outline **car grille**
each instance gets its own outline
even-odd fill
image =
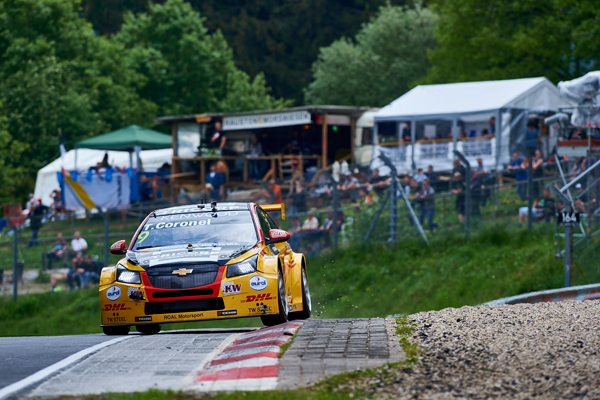
[[[222,310],[225,308],[224,303],[222,298],[214,298],[210,299],[186,300],[171,301],[151,302],[145,303],[145,315],[175,313],[182,312],[205,311]]]
[[[215,263],[210,264],[190,265],[183,265],[159,267],[153,267],[147,270],[147,274],[151,285],[156,288],[167,289],[188,289],[208,285],[214,282],[218,273],[219,265]],[[172,273],[182,268],[189,269],[193,271],[184,276],[180,276]]]

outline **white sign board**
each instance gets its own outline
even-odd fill
[[[227,117],[223,118],[223,130],[234,130],[251,129],[275,127],[308,124],[312,122],[310,113],[306,111],[298,111],[294,112],[289,112],[270,114],[239,116]]]

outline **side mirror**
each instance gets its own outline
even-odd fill
[[[124,240],[120,240],[111,245],[110,250],[111,253],[117,255],[122,255],[126,254],[126,241]]]
[[[276,243],[285,242],[289,240],[291,236],[287,231],[280,229],[270,229],[269,234],[268,243]]]

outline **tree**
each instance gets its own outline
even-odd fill
[[[413,82],[424,77],[429,64],[427,57],[427,49],[433,45],[433,32],[436,18],[429,10],[418,7],[411,9],[403,7],[382,7],[377,17],[363,27],[354,40],[340,39],[329,46],[321,49],[318,60],[313,64],[313,80],[306,90],[305,97],[309,103],[328,104],[383,106],[407,91]]]
[[[0,117],[0,202],[1,204],[19,201],[20,194],[17,189],[20,187],[19,183],[26,175],[26,169],[22,166],[13,166],[20,158],[27,145],[13,139],[6,129],[6,117]]]
[[[3,113],[6,118],[6,127],[13,139],[27,144],[19,159],[12,159],[12,166],[22,166],[27,172],[26,178],[18,181],[22,195],[31,189],[37,170],[58,156],[58,128],[62,128],[69,145],[84,138],[132,123],[151,125],[156,112],[156,106],[140,97],[136,92],[137,88],[143,86],[143,77],[123,63],[122,48],[105,38],[96,36],[89,23],[79,16],[80,4],[78,0],[0,0],[0,100],[4,106]]]
[[[576,18],[577,8],[574,1],[552,0],[434,0],[432,6],[439,18],[435,35],[437,46],[431,51],[430,56],[433,66],[428,74],[427,83],[506,79],[539,76],[545,76],[555,82],[579,76],[586,72],[588,65],[578,62],[573,39],[573,30],[579,23]]]
[[[232,111],[231,106],[235,103],[234,110],[252,110],[258,103],[261,107],[272,108],[282,107],[283,103],[269,96],[265,80],[259,76],[250,85],[250,78],[236,68],[233,62],[233,54],[220,31],[210,35],[203,23],[203,18],[182,0],[170,0],[163,4],[151,4],[149,13],[136,15],[128,13],[121,31],[115,38],[126,50],[129,62],[134,68],[136,72],[146,77],[146,84],[139,91],[140,96],[158,105],[160,115],[172,115],[216,111]]]

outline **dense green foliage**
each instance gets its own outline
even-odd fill
[[[414,82],[424,77],[428,68],[427,49],[433,46],[433,34],[436,17],[429,10],[420,8],[412,9],[401,7],[382,7],[377,17],[363,27],[354,40],[343,38],[322,49],[317,60],[313,66],[314,80],[308,87],[306,93],[306,102],[316,104],[367,105],[380,107],[385,105],[409,90]]]
[[[172,113],[245,110],[282,107],[285,103],[271,97],[263,76],[250,77],[235,67],[231,50],[220,33],[209,34],[200,15],[182,0],[169,0],[163,5],[150,6],[148,14],[137,15],[128,14],[122,31],[114,37],[97,36],[88,22],[79,15],[81,5],[79,0],[1,0],[0,5],[0,105],[0,117],[6,117],[7,130],[13,138],[27,145],[20,156],[9,144],[0,148],[0,157],[6,165],[23,168],[28,174],[27,179],[10,179],[4,200],[22,197],[31,190],[36,171],[58,156],[58,133],[59,127],[67,139],[67,147],[71,147],[76,141],[134,123],[151,127],[156,116]]]
[[[308,260],[308,271],[313,303],[313,316],[317,318],[351,317],[375,317],[478,304],[499,298],[534,291],[562,287],[562,260],[555,260],[552,253],[553,231],[548,225],[536,225],[532,232],[498,223],[483,229],[467,238],[461,233],[451,230],[435,235],[427,247],[420,238],[406,236],[400,237],[400,244],[392,248],[381,244],[347,247],[334,252],[327,252]],[[22,295],[15,304],[7,297],[0,298],[0,319],[11,322],[0,327],[0,335],[61,334],[99,332],[99,301],[96,289],[70,292]],[[591,252],[581,251],[589,256],[577,258],[576,285],[584,283],[579,267],[589,281],[597,281],[600,277],[600,270],[596,264],[598,250]],[[240,319],[225,323],[217,321],[201,323],[171,324],[164,326],[168,329],[197,328],[220,326],[260,326],[260,319]]]
[[[597,31],[600,14],[596,2],[591,1],[535,0],[518,1],[504,0],[432,0],[431,4],[439,19],[435,36],[438,44],[429,54],[433,65],[428,75],[428,81],[434,83],[503,79],[544,76],[555,82],[577,77],[595,67],[598,51]]]
[[[297,105],[301,104],[303,99],[302,89],[310,82],[310,67],[316,58],[320,48],[328,45],[341,37],[354,35],[363,23],[376,13],[378,8],[388,3],[404,5],[405,1],[393,0],[313,0],[300,2],[292,0],[254,0],[250,1],[228,0],[186,0],[190,4],[206,18],[205,24],[211,32],[221,31],[234,52],[236,65],[242,70],[252,76],[256,76],[263,72],[276,97],[294,99]],[[149,0],[82,0],[84,17],[101,33],[115,33],[119,31],[125,11],[142,12],[149,9]],[[154,2],[163,4],[163,0]]]

